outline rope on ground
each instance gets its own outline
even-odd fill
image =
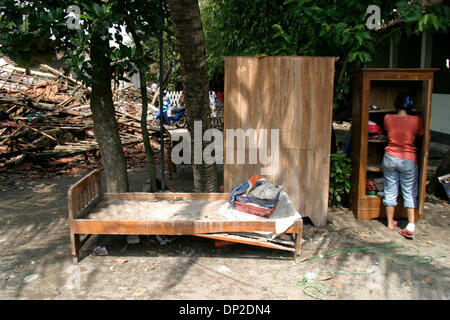
[[[390,242],[385,244],[370,247],[354,248],[347,248],[336,250],[328,251],[324,254],[313,256],[299,263],[291,263],[281,268],[272,275],[270,286],[270,292],[279,299],[287,299],[277,295],[273,290],[273,285],[276,278],[285,271],[294,267],[307,266],[317,261],[328,259],[346,254],[350,254],[358,252],[367,252],[371,251],[382,254],[385,258],[389,258],[395,264],[403,267],[413,264],[429,264],[435,259],[447,258],[447,254],[441,249],[434,258],[428,255],[420,255],[420,250],[414,247],[395,242]],[[367,271],[332,271],[304,272],[297,277],[296,284],[297,287],[303,287],[302,291],[306,295],[314,299],[320,300],[329,299],[337,300],[337,293],[335,289],[327,286],[321,281],[316,280],[316,274],[331,274],[354,275],[368,275],[377,272],[377,268],[367,268]],[[413,251],[415,255],[410,255],[402,253],[395,253],[391,252],[392,248],[396,249],[400,248],[406,251]]]

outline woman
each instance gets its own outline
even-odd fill
[[[388,229],[395,230],[397,222],[393,220],[395,207],[397,203],[398,190],[400,185],[409,222],[405,229],[400,230],[400,234],[411,239],[414,238],[415,224],[415,208],[417,208],[418,182],[417,147],[415,144],[417,137],[424,134],[423,124],[421,118],[417,116],[410,115],[413,106],[413,102],[410,95],[401,92],[395,99],[394,104],[397,114],[387,114],[384,119],[384,127],[388,134],[389,143],[385,149],[385,153],[382,164],[384,179],[384,192],[385,194],[383,202],[386,208],[387,222]]]

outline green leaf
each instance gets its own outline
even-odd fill
[[[351,38],[351,34],[347,32],[348,33],[344,33],[343,35],[342,44],[344,44],[348,43]]]
[[[98,16],[101,9],[101,7],[98,3],[94,2],[92,4],[92,8],[94,12],[95,12]]]
[[[80,19],[88,20],[92,20],[90,21],[94,20],[94,17],[90,15],[87,13],[81,13],[80,15]]]
[[[426,19],[422,18],[421,18],[418,23],[418,29],[421,33],[423,31],[424,21]]]
[[[288,4],[299,2],[299,3],[303,1],[297,0],[287,0],[282,4],[285,5],[290,5]]]
[[[372,59],[369,53],[365,52],[361,52],[360,55],[361,53],[362,61],[365,62],[370,62]]]
[[[349,56],[349,60],[347,61],[352,62],[356,59],[356,56],[360,53],[356,51],[357,52],[352,52]]]
[[[363,41],[362,37],[360,33],[357,33],[353,36],[355,36],[355,38],[360,46],[361,46]]]
[[[436,31],[440,30],[439,29],[439,20],[437,16],[433,15],[432,14],[431,19],[432,23]]]

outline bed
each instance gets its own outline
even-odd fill
[[[270,220],[227,220],[219,212],[220,206],[224,204],[230,194],[224,193],[102,193],[100,171],[96,169],[71,186],[68,191],[68,209],[70,228],[71,251],[75,263],[79,262],[81,249],[91,235],[190,235],[266,247],[279,250],[292,251],[294,260],[298,260],[300,256],[303,222],[301,218],[297,219],[284,233],[294,235],[294,243],[293,247],[257,238],[241,236],[240,233],[267,232],[275,232],[275,222]]]

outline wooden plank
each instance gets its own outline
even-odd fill
[[[303,221],[301,220],[300,219],[297,223],[297,231],[296,235],[294,248],[295,250],[294,258],[296,263],[299,263],[300,255],[302,251],[302,243],[303,225]]]
[[[318,226],[325,226],[328,209],[329,187],[330,161],[331,140],[332,130],[332,122],[334,82],[334,77],[329,75],[334,75],[334,60],[329,60],[325,63],[315,60],[314,68],[318,74],[319,79],[314,84],[313,96],[316,100],[316,105],[311,106],[314,111],[313,115],[314,121],[314,134],[315,138],[314,151],[314,173],[313,192],[317,200],[313,202],[314,204],[310,217],[313,223]]]
[[[358,171],[359,183],[358,182],[359,190],[359,194],[364,194],[366,186],[365,187],[366,175],[367,162],[368,144],[368,124],[369,118],[368,107],[370,103],[370,99],[371,81],[364,79],[362,85],[362,99],[361,105],[362,109],[361,113],[360,146],[360,150],[359,159],[360,167],[358,167]]]
[[[361,114],[362,110],[361,106],[362,102],[362,74],[356,73],[353,80],[353,93],[352,116],[352,131],[351,142],[352,146],[351,161],[352,165],[351,190],[351,208],[354,215],[357,215],[359,203],[359,186],[360,182],[359,175],[360,154],[361,146]]]
[[[373,208],[367,209],[360,209],[358,215],[355,217],[359,220],[367,220],[378,219],[382,219],[386,218],[385,210],[383,205],[382,209]],[[407,212],[404,208],[398,207],[395,208],[394,216],[396,219],[401,218],[407,218]]]
[[[424,135],[422,141],[422,146],[420,152],[418,156],[419,166],[419,184],[418,207],[418,211],[416,209],[415,220],[423,219],[423,215],[426,191],[427,171],[429,151],[431,122],[432,95],[433,91],[433,76],[431,79],[423,82],[423,88],[421,92],[423,101],[422,105],[423,109],[422,116],[424,128]]]
[[[21,73],[25,73],[28,71],[31,75],[35,75],[40,77],[49,78],[56,78],[58,77],[53,74],[49,73],[45,73],[28,69],[29,70],[22,68],[16,67],[10,65],[4,66],[2,67],[9,69],[20,72]]]
[[[232,232],[252,232],[256,231],[275,232],[275,221],[203,221],[199,220],[155,221],[123,221],[80,219],[71,220],[70,229],[75,234],[99,234],[122,235],[191,235],[207,233]],[[285,232],[291,232],[291,230]]]
[[[421,81],[426,80],[430,77],[425,73],[409,74],[408,73],[398,74],[394,72],[389,72],[383,75],[374,73],[370,75],[366,75],[366,73],[364,78],[370,80],[384,80],[399,81],[403,80],[408,81]]]
[[[364,68],[359,71],[360,73],[361,71],[365,79],[370,80],[404,80],[409,81],[422,80],[426,80],[433,76],[433,72],[440,70],[436,68]]]
[[[296,250],[293,248],[284,246],[268,242],[268,241],[253,239],[251,238],[234,235],[223,234],[196,234],[195,236],[213,239],[238,243],[253,245],[275,249],[289,251],[293,252]]]
[[[58,142],[57,139],[56,139],[48,134],[35,128],[31,126],[29,126],[26,124],[23,125],[30,129],[46,137],[51,139],[52,140],[56,142]]]

